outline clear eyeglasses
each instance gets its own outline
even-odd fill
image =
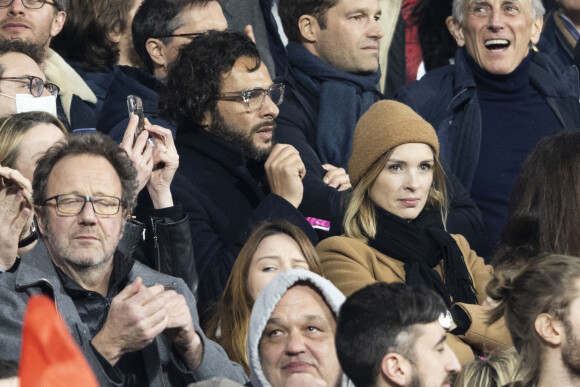
[[[235,101],[242,101],[246,104],[247,111],[259,111],[263,106],[267,95],[270,98],[274,104],[279,105],[283,102],[284,97],[285,85],[282,83],[272,84],[268,89],[259,88],[247,89],[235,92],[225,92],[218,95],[216,99],[220,100]]]
[[[0,80],[6,80],[20,82],[28,83],[28,89],[31,95],[35,97],[41,97],[45,89],[49,91],[54,97],[57,97],[60,90],[58,86],[52,83],[44,82],[41,78],[34,76],[20,76],[16,77],[0,77]]]
[[[121,205],[121,199],[117,197],[107,196],[95,196],[91,197],[74,194],[63,194],[54,196],[47,199],[43,202],[43,206],[46,206],[48,201],[56,200],[56,208],[59,213],[70,215],[76,215],[82,212],[87,202],[91,202],[94,213],[101,215],[114,215],[118,213]]]
[[[25,8],[32,9],[39,9],[43,7],[45,3],[50,5],[55,6],[55,3],[51,1],[45,0],[21,0],[22,3]],[[15,0],[0,0],[0,8],[6,8],[10,6],[13,2]]]

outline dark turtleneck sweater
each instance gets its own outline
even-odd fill
[[[530,57],[535,53],[530,53],[512,73],[498,75],[489,73],[478,66],[470,56],[466,55],[467,61],[473,72],[481,111],[482,125],[482,133],[480,153],[471,193],[473,199],[480,208],[491,245],[495,246],[501,234],[507,214],[513,186],[524,160],[542,138],[563,129],[561,125],[547,103],[529,82]]]

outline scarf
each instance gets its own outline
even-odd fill
[[[425,214],[429,211],[439,211],[436,209],[424,210],[413,221],[407,221],[384,210],[384,209],[376,207],[377,233],[375,239],[369,241],[369,246],[388,256],[404,263],[406,285],[423,285],[435,291],[442,296],[449,308],[455,301],[471,304],[477,304],[476,291],[461,252],[456,242],[444,228],[442,222],[439,217],[426,217]],[[438,265],[442,260],[445,283],[433,268]],[[439,219],[438,223],[430,219]]]
[[[376,88],[380,78],[380,71],[367,75],[361,75],[346,72],[326,63],[311,53],[301,44],[294,42],[289,42],[287,46],[288,62],[298,82],[303,86],[314,96],[319,98],[319,112],[316,131],[317,135],[316,144],[316,151],[322,162],[347,169],[351,152],[353,136],[356,124],[361,115],[375,102],[380,98],[381,94]]]

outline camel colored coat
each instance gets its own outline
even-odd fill
[[[321,259],[324,275],[347,296],[359,289],[378,281],[391,282],[405,282],[404,262],[389,257],[361,241],[343,236],[338,236],[326,239],[319,243],[316,249]],[[473,305],[461,303],[457,304],[468,314],[472,323],[465,335],[460,336],[448,335],[447,342],[457,355],[462,365],[470,363],[474,358],[474,353],[470,346],[486,351],[498,348],[509,347],[513,345],[503,318],[491,325],[486,324],[487,317],[486,313],[491,307],[481,305],[486,298],[485,288],[491,277],[491,267],[485,264],[482,258],[477,256],[463,236],[459,235],[452,235],[459,247],[465,260],[466,266],[473,280],[479,305]],[[433,269],[442,276],[442,265],[440,264]]]

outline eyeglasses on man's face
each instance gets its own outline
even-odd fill
[[[212,32],[217,31],[215,30],[208,30],[200,32],[185,33],[175,34],[171,34],[159,36],[155,36],[152,38],[158,39],[174,37],[182,37],[189,38],[193,39],[203,35],[207,35]]]
[[[47,199],[43,202],[42,206],[46,206],[49,201],[55,200],[57,212],[68,215],[77,215],[83,211],[87,202],[91,202],[94,213],[101,215],[114,215],[118,213],[121,205],[121,198],[110,196],[94,196],[90,197],[76,194],[64,194],[54,196]]]
[[[52,83],[44,82],[41,78],[34,76],[20,76],[16,77],[0,77],[0,80],[5,80],[19,82],[28,83],[27,87],[30,93],[34,97],[41,97],[45,89],[51,93],[55,97],[57,97],[60,90],[58,86]]]
[[[51,1],[45,0],[18,0],[16,1],[21,1],[24,7],[30,9],[39,9],[43,7],[45,3],[46,4],[53,6],[55,6],[55,3]],[[0,0],[0,8],[6,8],[12,5],[12,3],[16,0]]]
[[[217,100],[236,101],[242,101],[246,104],[247,111],[259,111],[263,106],[267,95],[270,98],[274,104],[279,105],[283,102],[285,87],[283,83],[272,84],[268,89],[258,88],[246,89],[235,92],[226,92],[222,93],[217,96]]]

